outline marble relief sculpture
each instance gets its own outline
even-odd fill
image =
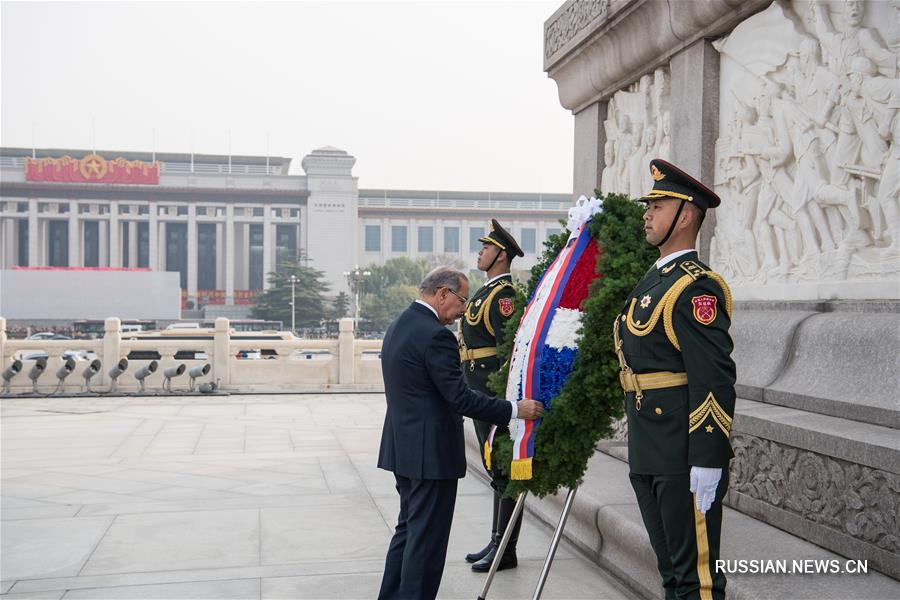
[[[627,89],[617,92],[609,101],[607,119],[604,123],[607,142],[604,147],[604,168],[601,175],[601,192],[606,193],[621,193],[636,198],[642,196],[645,191],[647,166],[652,158],[669,158],[669,109],[670,85],[668,69],[658,68],[651,74],[645,75]]]
[[[735,284],[795,283],[896,278],[900,269],[900,223],[898,219],[898,131],[900,127],[900,81],[898,77],[898,2],[778,2],[746,20],[713,46],[720,52],[720,136],[716,144],[716,189],[723,197],[711,246],[711,264]]]

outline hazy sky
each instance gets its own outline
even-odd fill
[[[192,134],[194,152],[225,154],[237,154],[265,154],[267,132],[270,154],[293,158],[292,172],[302,173],[299,160],[313,149],[331,144],[356,156],[354,172],[363,188],[438,189],[546,192],[572,192],[573,116],[559,105],[556,84],[542,71],[543,23],[563,1],[544,2],[291,2],[261,3],[2,2],[2,51],[0,109],[2,146],[151,151],[163,152],[190,152]]]

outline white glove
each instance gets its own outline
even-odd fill
[[[695,494],[696,507],[699,512],[705,515],[714,502],[717,487],[722,475],[722,468],[713,468],[692,466],[690,473],[690,491]]]

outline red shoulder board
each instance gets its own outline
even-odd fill
[[[710,295],[700,295],[692,298],[693,310],[693,315],[697,321],[704,325],[709,325],[714,321],[717,315],[717,297]]]
[[[514,311],[514,305],[513,298],[508,297],[499,299],[498,303],[499,311],[504,317],[508,317],[512,315]]]

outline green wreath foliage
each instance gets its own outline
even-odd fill
[[[657,250],[645,242],[643,230],[643,207],[623,195],[611,194],[602,198],[595,189],[595,195],[603,201],[603,212],[595,216],[591,224],[591,231],[601,249],[597,270],[602,276],[595,280],[583,305],[584,316],[579,334],[579,350],[570,377],[546,414],[536,434],[532,480],[510,481],[504,494],[513,498],[525,490],[539,497],[557,492],[562,487],[573,488],[580,485],[590,457],[594,454],[597,441],[612,436],[612,423],[623,416],[623,395],[618,379],[619,366],[612,339],[612,323],[620,312],[627,296],[657,257]],[[497,350],[504,367],[489,378],[489,388],[500,397],[505,397],[509,357],[525,304],[524,297],[515,303],[519,309],[506,323],[504,343]],[[542,274],[560,252],[570,233],[565,230],[547,241],[540,261],[534,268],[526,291],[529,298]],[[505,435],[494,441],[492,463],[508,475],[512,457],[512,441]]]

